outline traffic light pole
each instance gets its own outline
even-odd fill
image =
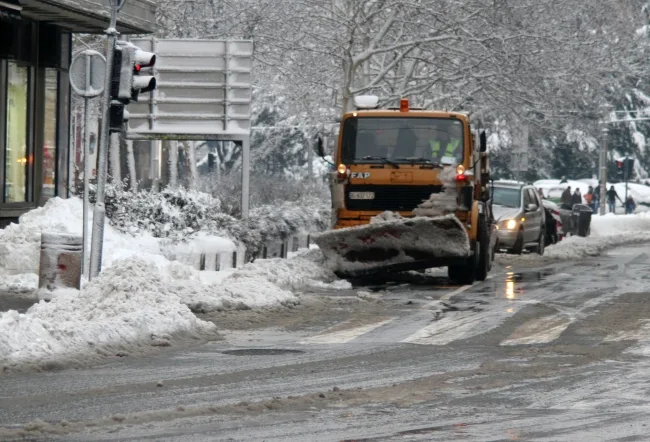
[[[90,260],[90,268],[89,279],[92,279],[98,275],[101,269],[102,254],[105,218],[105,187],[107,178],[108,148],[111,92],[111,84],[113,68],[114,51],[118,34],[117,29],[117,13],[124,3],[124,0],[110,0],[111,17],[109,26],[106,31],[107,37],[106,72],[102,109],[104,122],[100,136],[98,151],[99,160],[97,178],[96,201],[93,213],[93,221]]]
[[[607,192],[606,186],[607,176],[607,144],[608,130],[607,126],[603,126],[602,131],[602,141],[600,155],[600,215],[605,215],[607,206],[606,192]]]

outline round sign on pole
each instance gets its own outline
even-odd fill
[[[104,92],[106,73],[106,59],[101,53],[91,50],[86,50],[76,55],[72,61],[70,68],[70,84],[75,93],[85,98],[91,98],[99,96]]]

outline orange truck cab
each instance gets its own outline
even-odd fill
[[[385,211],[396,212],[403,217],[414,217],[413,210],[432,195],[443,191],[445,185],[456,185],[457,197],[455,211],[444,215],[454,214],[466,229],[470,242],[477,242],[478,217],[490,218],[487,202],[489,195],[487,188],[489,177],[485,134],[471,129],[468,115],[463,113],[409,108],[408,100],[402,98],[399,109],[379,109],[377,97],[366,96],[355,98],[356,110],[344,114],[341,120],[337,146],[333,155],[335,170],[330,175],[332,199],[332,228],[339,229],[369,224],[371,218]],[[326,155],[319,137],[318,153],[322,156]]]

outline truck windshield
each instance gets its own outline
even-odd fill
[[[498,187],[494,187],[492,200],[493,204],[512,208],[516,208],[521,206],[521,189],[516,188]]]
[[[411,163],[416,162],[444,164],[458,164],[463,162],[463,125],[461,121],[456,119],[421,117],[362,117],[346,119],[343,129],[342,161],[347,164],[356,163],[367,163],[377,161],[382,157],[397,163]]]

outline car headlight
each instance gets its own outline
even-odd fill
[[[511,219],[506,222],[506,228],[509,230],[513,230],[516,228],[517,224],[516,220],[512,219]]]

